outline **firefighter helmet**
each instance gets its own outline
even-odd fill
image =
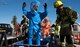
[[[59,1],[55,1],[57,2],[54,2],[54,7],[56,8],[64,4],[62,3],[64,2]]]
[[[25,19],[26,19],[26,16],[21,16]]]

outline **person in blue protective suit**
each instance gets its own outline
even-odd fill
[[[30,7],[31,11],[27,12],[26,8],[25,10],[26,4],[24,1],[22,8],[23,14],[29,19],[29,23],[28,34],[28,41],[29,45],[32,45],[32,40],[34,32],[36,36],[36,41],[37,45],[40,45],[40,34],[41,22],[47,15],[48,14],[47,9],[47,4],[45,2],[44,7],[44,12],[43,13],[39,12],[38,13],[38,9],[40,2],[38,1],[35,1],[31,2],[31,3]]]

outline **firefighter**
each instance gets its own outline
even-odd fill
[[[54,37],[54,39],[53,39],[55,43],[55,47],[59,47],[60,43],[60,38],[59,40],[60,36],[60,26],[58,24],[57,27],[55,22],[54,25],[53,23],[51,27],[54,29],[54,31],[52,33],[52,37]],[[53,27],[54,27],[55,28],[53,28]]]
[[[46,38],[48,35],[49,37],[49,30],[51,29],[51,25],[48,18],[46,17],[41,24],[43,33],[43,37]]]
[[[16,35],[18,36],[22,35],[20,34],[21,32],[20,28],[21,30],[21,25],[18,23],[16,27],[17,29]]]
[[[29,24],[29,21],[26,16],[23,15],[22,18],[24,19],[21,21],[22,29],[22,36],[25,36],[25,34],[27,34]],[[29,35],[26,35],[26,36],[27,37]]]
[[[60,25],[61,29],[60,27],[60,38],[61,46],[64,47],[65,47],[64,39],[66,36],[66,40],[65,38],[67,45],[68,43],[68,47],[74,47],[73,44],[71,36],[72,34],[72,30],[71,32],[72,28],[71,28],[73,24],[74,24],[77,19],[77,12],[68,7],[63,7],[63,2],[62,2],[58,0],[59,1],[54,2],[54,6],[56,9],[56,14],[58,15],[56,20],[56,24],[59,25]]]
[[[60,26],[58,25],[57,27],[55,22],[54,25],[53,23],[51,27],[53,28],[54,26],[55,33],[58,37],[60,34]]]
[[[36,0],[32,2],[31,1],[30,10],[31,11],[27,12],[26,7],[26,3],[24,1],[22,8],[23,13],[29,20],[28,35],[28,41],[29,45],[33,45],[32,44],[33,33],[35,33],[36,37],[36,41],[37,45],[40,45],[40,34],[41,22],[47,15],[48,14],[47,11],[47,4],[45,2],[44,8],[44,12],[43,13],[39,12],[38,13],[38,9],[40,2]]]

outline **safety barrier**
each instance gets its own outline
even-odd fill
[[[25,44],[25,42],[23,40],[12,44],[12,47],[48,47],[48,44],[42,45],[39,46],[39,45],[32,44],[34,45]]]

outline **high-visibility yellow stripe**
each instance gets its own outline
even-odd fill
[[[68,24],[62,25],[62,28],[68,27],[70,24],[69,22]]]
[[[61,42],[61,46],[65,46],[65,42]]]
[[[69,12],[70,17],[71,16],[73,11],[71,9]]]
[[[74,45],[72,44],[68,44],[68,47],[74,47]]]
[[[65,20],[69,18],[66,16],[63,18]]]
[[[76,18],[72,18],[72,21],[75,22],[76,20]]]

